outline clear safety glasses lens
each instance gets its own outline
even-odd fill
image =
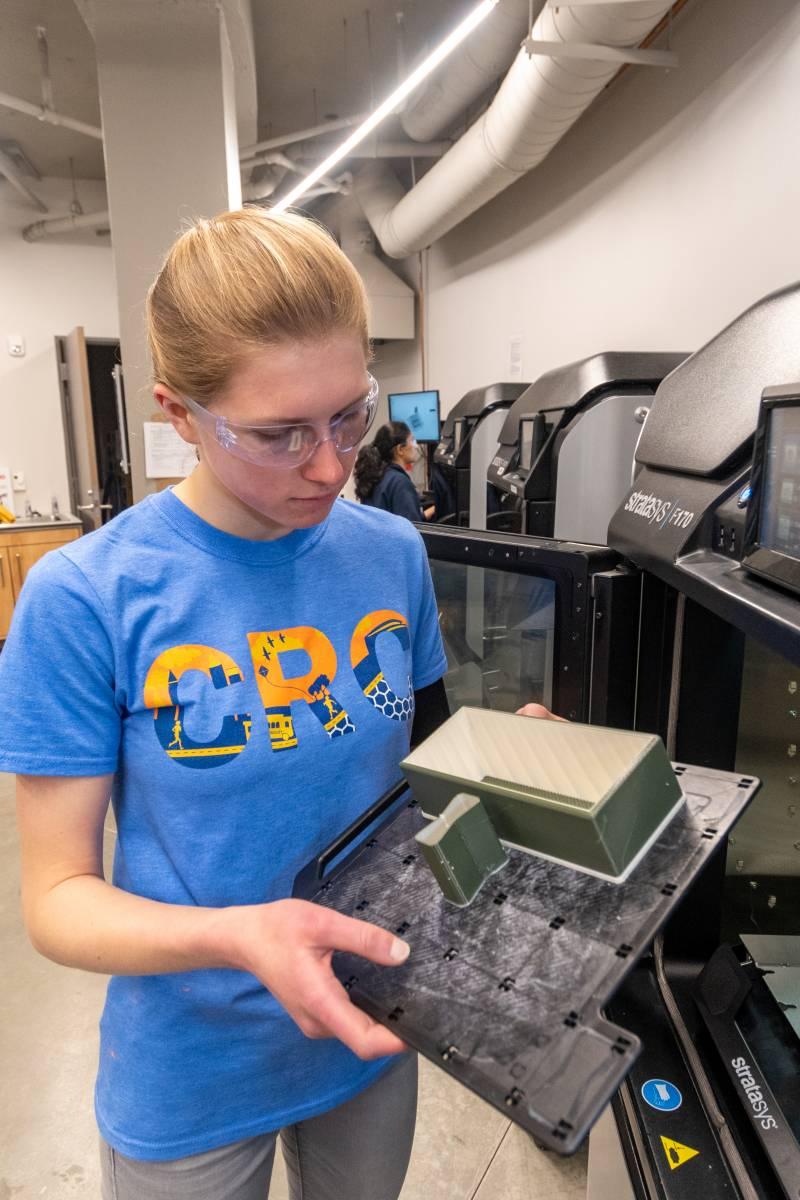
[[[309,460],[323,442],[332,441],[338,452],[345,453],[355,448],[366,435],[373,422],[377,408],[378,384],[370,374],[370,389],[365,398],[330,421],[328,437],[320,437],[316,426],[308,424],[261,426],[249,426],[232,423],[186,398],[190,408],[209,429],[213,427],[219,444],[233,455],[255,464],[287,469],[300,466]]]

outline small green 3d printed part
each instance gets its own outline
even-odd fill
[[[447,899],[461,907],[471,902],[487,878],[507,863],[507,855],[500,842],[484,807],[477,796],[461,794],[453,798],[442,814],[416,836],[425,858]]]
[[[625,878],[684,801],[681,790],[660,738],[631,731],[529,718],[497,711],[463,707],[409,754],[401,765],[424,815],[432,819],[442,813],[458,792],[479,797],[499,838],[505,843],[615,881]]]

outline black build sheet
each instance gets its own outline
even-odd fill
[[[725,844],[727,833],[758,790],[759,781],[726,772],[675,765],[687,801],[625,882],[616,884],[516,850],[466,909],[446,902],[413,837],[426,823],[405,783],[397,786],[297,878],[295,894],[392,930],[411,943],[410,959],[400,968],[379,967],[351,954],[337,953],[332,965],[355,1003],[444,1070],[505,1113],[545,1145],[565,1155],[575,1151],[628,1072],[641,1047],[637,1037],[604,1019],[601,1011],[712,854]],[[361,844],[348,855],[346,847],[360,836]],[[375,824],[386,810],[385,824]]]

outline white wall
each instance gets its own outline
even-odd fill
[[[693,350],[763,294],[800,277],[800,11],[795,0],[692,0],[675,22],[671,43],[681,58],[678,71],[639,68],[625,72],[597,101],[541,165],[431,248],[429,305],[429,385],[441,388],[444,413],[470,388],[508,378],[510,337],[523,338],[523,378],[532,380],[553,367],[604,350]]]
[[[43,217],[1,178],[0,181],[0,465],[24,472],[28,491],[15,496],[17,511],[22,514],[26,497],[36,510],[49,514],[51,497],[56,496],[63,512],[70,507],[54,338],[81,324],[88,337],[118,337],[117,303],[109,238],[100,239],[93,233],[29,243],[22,240],[21,228]],[[49,216],[68,215],[72,184],[62,179],[45,179],[31,185],[50,208]],[[78,181],[78,192],[85,212],[99,211],[107,207],[103,184],[93,181]],[[7,334],[22,333],[26,343],[25,358],[10,358],[7,349]]]

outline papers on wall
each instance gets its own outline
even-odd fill
[[[14,502],[14,498],[12,474],[9,468],[4,466],[0,466],[0,504],[14,513],[16,512]]]
[[[145,474],[148,479],[163,479],[184,478],[197,466],[195,447],[183,441],[170,423],[163,422],[144,422]]]

